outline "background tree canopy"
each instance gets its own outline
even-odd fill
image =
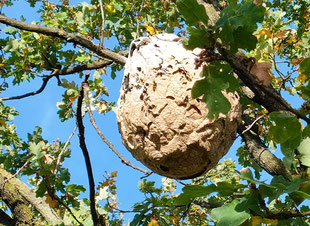
[[[0,73],[1,77],[0,120],[0,195],[0,225],[26,224],[49,225],[53,224],[76,225],[127,225],[126,214],[131,214],[130,225],[237,225],[309,225],[310,173],[310,103],[310,3],[306,0],[288,1],[242,0],[135,0],[47,1],[25,0],[36,14],[36,21],[32,22],[25,17],[11,18],[6,15],[6,10],[16,7],[18,0],[1,0],[0,5]],[[114,79],[125,63],[131,41],[140,36],[152,36],[161,33],[175,33],[184,38],[183,43],[186,48],[191,50],[197,47],[205,49],[204,54],[197,57],[197,64],[208,63],[211,73],[204,73],[202,80],[195,83],[192,92],[194,98],[202,96],[210,111],[210,117],[215,118],[221,113],[225,114],[231,109],[221,89],[236,90],[240,95],[242,107],[242,122],[238,129],[238,137],[243,139],[237,150],[232,150],[238,163],[226,158],[214,169],[205,174],[190,181],[183,182],[165,178],[160,187],[148,178],[149,172],[130,163],[105,137],[97,127],[100,137],[107,145],[126,165],[128,171],[140,170],[139,191],[144,194],[144,199],[138,202],[130,209],[120,209],[117,195],[118,187],[126,187],[126,183],[116,183],[117,171],[107,172],[103,179],[94,177],[93,170],[104,165],[90,165],[90,154],[93,150],[87,148],[87,128],[115,107],[115,103],[108,98],[109,92],[105,84],[110,77]],[[47,87],[56,80],[59,87],[54,88],[55,95],[62,95],[57,104],[59,121],[75,126],[69,138],[63,140],[57,139],[59,134],[53,134],[54,140],[47,140],[43,137],[42,128],[36,127],[34,131],[24,131],[29,135],[23,136],[16,127],[16,115],[26,123],[34,118],[20,114],[14,105],[36,95],[44,96]],[[84,157],[85,167],[80,162],[81,171],[86,168],[87,176],[84,186],[70,182],[70,167],[65,167],[71,157],[70,138],[79,145]],[[223,70],[236,76],[238,82],[222,74]],[[83,118],[93,120],[92,124],[83,125]],[[104,126],[99,125],[104,134],[112,132]],[[29,92],[24,90],[25,84],[33,90]],[[177,183],[183,190],[176,192]],[[81,198],[80,193],[86,194],[88,198]],[[35,103],[38,108],[45,103]],[[105,159],[106,152],[99,155]],[[17,127],[23,129],[21,122]]]

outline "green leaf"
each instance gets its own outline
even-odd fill
[[[227,114],[231,107],[230,103],[227,99],[222,93],[222,90],[233,91],[237,89],[239,85],[237,80],[232,76],[232,70],[229,65],[220,63],[214,63],[204,67],[202,74],[206,78],[195,82],[195,83],[192,89],[192,97],[195,98],[199,97],[203,95],[202,99],[206,104],[209,111],[208,116],[211,119],[219,117],[219,113]]]
[[[209,33],[203,29],[197,29],[192,27],[188,27],[187,29],[190,35],[183,40],[183,45],[188,49],[192,50],[198,47],[201,48],[206,48],[210,46],[209,39]]]
[[[219,36],[224,44],[229,46],[230,53],[235,53],[239,47],[249,51],[255,49],[257,40],[253,33],[257,28],[257,23],[262,22],[264,17],[265,8],[261,6],[258,6],[252,2],[244,2],[240,4],[231,4],[223,10],[221,11],[220,18],[217,22],[216,26]]]
[[[291,169],[291,168],[294,164],[295,163],[294,156],[294,150],[295,148],[291,148],[292,145],[290,143],[291,140],[289,140],[283,144],[281,144],[281,151],[285,157],[283,158],[283,162],[286,168]],[[299,145],[297,143],[297,145],[296,147]]]
[[[8,34],[13,34],[17,32],[16,28],[12,27],[5,27],[3,31]]]
[[[310,137],[310,125],[309,125],[305,127],[302,132],[302,136],[305,137]]]
[[[202,22],[207,25],[208,23],[208,19],[209,19],[206,13],[204,6],[198,4],[197,0],[177,0],[176,4],[179,11],[183,16],[185,20],[188,25],[195,25],[199,22]]]
[[[231,195],[237,190],[241,188],[247,187],[245,185],[241,184],[235,184],[224,181],[220,182],[219,182],[215,185],[217,185],[217,189],[216,190],[222,198],[222,196],[227,196]]]
[[[67,191],[71,194],[77,196],[82,192],[85,192],[86,190],[82,185],[72,184],[68,185],[66,185]]]
[[[257,214],[261,216],[264,214],[259,203],[259,195],[258,190],[252,190],[250,194],[246,196],[244,201],[239,205],[241,205],[253,211]]]
[[[86,55],[81,55],[77,57],[76,56],[76,61],[82,63],[86,61],[90,60],[90,56]]]
[[[298,206],[304,199],[310,199],[310,195],[302,191],[297,191],[293,192],[289,194],[290,198],[292,198],[296,203],[297,201]]]
[[[228,226],[226,225],[235,226],[240,225],[248,219],[250,218],[250,215],[249,210],[243,207],[238,200],[233,200],[232,202],[225,206],[213,209],[211,212],[211,218],[215,220],[217,226]]]
[[[298,148],[298,150],[300,154],[300,158],[299,158],[302,164],[306,166],[310,167],[310,138],[308,137],[303,140],[302,141],[300,144]]]
[[[255,49],[257,43],[257,39],[252,33],[247,31],[247,30],[241,28],[237,29],[236,29],[233,33],[234,38],[232,38],[238,42],[238,48],[240,48],[244,49],[248,51]],[[246,38],[243,38],[244,36]],[[241,36],[242,38],[240,38]]]
[[[60,20],[63,20],[67,18],[67,13],[65,12],[61,12],[57,14],[56,13],[56,18]]]
[[[213,184],[212,184],[208,186],[196,185],[191,185],[185,186],[182,190],[184,191],[179,196],[175,198],[174,203],[176,205],[185,205],[191,202],[194,198],[206,196],[216,191],[216,186]]]
[[[44,181],[41,181],[38,186],[36,192],[36,196],[39,197],[43,197],[46,191],[47,191],[46,184]]]
[[[145,217],[145,213],[148,211],[144,211],[139,214],[136,214],[134,217],[133,221],[131,223],[130,221],[130,226],[137,226],[141,225],[141,224]]]
[[[298,136],[302,135],[301,134],[301,125],[296,116],[285,112],[273,112],[271,113],[270,114],[270,119],[275,122],[275,123],[276,124],[271,126],[269,131],[270,135],[275,142],[282,144],[291,139],[298,139]]]
[[[37,160],[42,158],[45,154],[44,150],[43,152],[42,150],[42,146],[39,142],[38,144],[33,142],[29,142],[29,149],[30,153],[34,155],[34,159],[32,160]]]
[[[306,58],[300,63],[300,68],[305,75],[310,76],[310,57]]]

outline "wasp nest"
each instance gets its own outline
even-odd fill
[[[122,142],[135,158],[156,173],[173,178],[183,179],[196,177],[215,167],[220,159],[225,155],[235,139],[237,127],[240,119],[240,109],[239,98],[237,94],[223,92],[230,102],[232,107],[230,111],[226,116],[221,114],[217,120],[211,120],[207,117],[208,111],[206,104],[199,99],[191,99],[191,89],[195,81],[201,79],[200,74],[202,67],[195,69],[195,59],[201,50],[190,51],[185,49],[180,38],[171,34],[165,34],[152,37],[145,37],[134,40],[131,45],[129,57],[125,66],[124,76],[116,115],[120,132],[122,136]]]

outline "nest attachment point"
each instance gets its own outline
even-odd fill
[[[185,49],[179,37],[172,34],[163,34],[158,36],[138,38],[132,42],[128,59],[125,66],[124,76],[116,114],[119,130],[122,136],[122,142],[134,157],[154,172],[171,178],[186,179],[195,177],[215,167],[219,161],[227,152],[235,139],[237,127],[240,121],[241,111],[238,94],[223,92],[231,104],[231,109],[227,115],[220,114],[219,119],[211,120],[207,117],[208,111],[206,104],[199,99],[192,99],[191,94],[191,89],[196,80],[202,79],[200,75],[202,67],[195,69],[195,59],[202,50],[198,49],[191,51]]]

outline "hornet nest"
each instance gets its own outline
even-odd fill
[[[135,158],[156,173],[172,178],[181,179],[193,178],[215,167],[219,161],[229,150],[236,136],[237,127],[240,121],[241,109],[237,93],[222,92],[231,104],[231,109],[227,115],[220,114],[218,119],[212,121],[207,117],[208,111],[205,103],[198,98],[194,100],[191,96],[191,89],[197,80],[202,79],[200,75],[203,67],[195,68],[195,59],[202,50],[198,49],[191,51],[184,48],[179,37],[172,34],[163,34],[158,36],[138,38],[132,42],[128,59],[125,66],[125,70],[116,114],[119,130],[122,136],[122,142]]]

